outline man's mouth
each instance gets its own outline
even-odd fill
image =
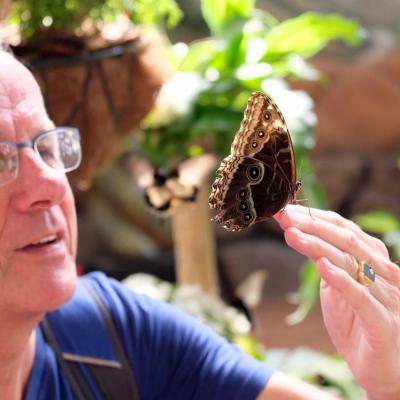
[[[42,238],[27,245],[22,248],[22,250],[31,250],[43,248],[55,244],[60,241],[62,235],[52,234],[42,237]]]
[[[30,244],[29,246],[34,246],[47,244],[55,242],[57,239],[57,235],[50,235],[48,236],[43,238]]]

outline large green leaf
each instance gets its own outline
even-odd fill
[[[313,308],[315,303],[318,299],[319,293],[320,278],[313,261],[309,260],[302,267],[300,273],[300,286],[298,291],[292,294],[291,299],[294,302],[298,305],[297,309],[287,317],[287,322],[292,325],[299,323],[305,319],[305,318]]]
[[[330,41],[336,39],[340,39],[350,46],[354,46],[359,45],[363,37],[363,33],[356,21],[347,19],[339,15],[333,14],[329,15],[325,15],[309,12],[283,22],[270,30],[266,35],[267,49],[265,56],[267,60],[271,58],[279,57],[285,54],[291,54],[295,53],[305,57],[310,57],[319,51]]]
[[[202,14],[211,32],[215,34],[221,33],[228,23],[229,23],[240,18],[248,18],[253,14],[255,0],[201,0],[201,6]]]
[[[356,222],[365,230],[372,233],[379,234],[384,234],[389,232],[396,231],[400,230],[400,223],[399,219],[395,216],[385,211],[378,210],[380,211],[374,211],[363,214],[358,215],[354,217],[355,222]]]

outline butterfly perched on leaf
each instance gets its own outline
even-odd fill
[[[154,167],[148,159],[141,155],[133,153],[126,153],[123,157],[124,163],[134,184],[138,186],[143,190],[144,198],[151,210],[156,212],[159,216],[167,216],[172,214],[180,204],[187,202],[195,202],[203,179],[209,176],[215,165],[216,161],[216,157],[211,154],[205,154],[187,159],[166,170]]]
[[[209,206],[219,211],[213,220],[221,224],[228,230],[234,231],[243,229],[272,216],[283,208],[290,202],[294,202],[301,183],[297,181],[295,160],[292,142],[283,115],[273,101],[263,93],[255,92],[250,97],[239,129],[234,138],[231,148],[231,154],[222,161],[217,173],[209,199]]]

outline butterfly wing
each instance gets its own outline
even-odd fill
[[[128,171],[130,177],[134,184],[138,186],[142,189],[145,189],[152,186],[155,182],[154,175],[155,170],[151,163],[143,156],[133,153],[126,153],[123,157],[123,161]]]
[[[133,183],[143,190],[143,196],[149,207],[159,215],[162,215],[170,209],[172,196],[170,189],[165,184],[166,177],[159,171],[155,169],[148,159],[141,155],[131,152],[133,153],[127,153],[123,156],[123,160]]]
[[[253,156],[261,151],[265,144],[269,142],[274,135],[281,133],[289,134],[282,114],[273,101],[267,96],[259,92],[255,92],[249,98],[242,122],[239,129],[234,138],[231,148],[231,154],[239,156]]]
[[[178,166],[178,171],[180,182],[184,185],[191,185],[196,186],[200,185],[202,180],[209,176],[217,161],[216,155],[207,153],[196,157],[193,157],[181,162]]]
[[[196,197],[202,181],[210,174],[216,162],[216,156],[212,154],[204,154],[199,156],[190,158],[179,163],[166,181],[166,185],[171,191],[177,200],[190,201],[196,200]]]
[[[281,113],[271,99],[260,93],[254,93],[249,100],[241,126],[235,137],[231,147],[231,155],[224,159],[219,167],[209,200],[210,207],[217,209],[219,213],[214,217],[215,221],[223,224],[227,230],[239,230],[270,217],[284,207],[288,202],[293,200],[299,185],[296,181],[296,173],[293,149],[289,133]]]

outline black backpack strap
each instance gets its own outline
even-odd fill
[[[107,370],[97,365],[92,365],[89,367],[97,383],[104,393],[113,393],[113,397],[105,397],[105,399],[120,399],[139,400],[137,387],[135,379],[124,349],[111,316],[103,301],[94,288],[85,283],[86,288],[94,300],[101,313],[109,334],[111,338],[121,366],[119,369]],[[110,371],[117,372],[110,376]]]
[[[88,284],[84,283],[85,292],[89,294],[95,306],[101,320],[103,329],[106,330],[108,341],[103,347],[112,346],[117,359],[113,360],[101,357],[100,358],[77,354],[77,351],[67,352],[63,347],[63,341],[67,335],[68,341],[75,340],[72,346],[75,350],[81,346],[79,334],[75,331],[74,339],[67,333],[64,337],[57,338],[57,332],[53,332],[57,325],[52,325],[50,321],[57,317],[56,312],[49,314],[41,323],[42,329],[46,339],[55,352],[58,361],[71,386],[77,400],[95,400],[99,399],[106,400],[139,400],[137,388],[133,373],[110,313],[98,293]],[[90,328],[90,313],[86,313],[82,319],[82,329]],[[62,323],[65,328],[68,323],[68,314],[63,307]],[[72,319],[72,329],[77,329],[75,315]],[[71,342],[64,346],[68,350],[71,346]],[[95,331],[97,337],[100,331]],[[98,317],[96,323],[99,327]],[[80,289],[81,294],[82,298],[82,289]]]
[[[55,353],[58,362],[63,372],[71,386],[74,395],[77,400],[95,400],[90,389],[87,384],[87,382],[83,380],[81,374],[77,374],[75,368],[72,368],[64,358],[61,350],[58,344],[50,325],[46,318],[41,321],[41,326],[44,336],[46,340],[52,348]]]

